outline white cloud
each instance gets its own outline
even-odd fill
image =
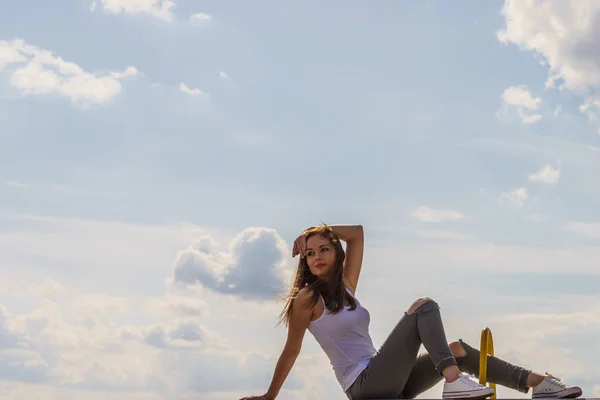
[[[200,349],[201,347],[208,346],[206,329],[193,319],[181,320],[173,322],[167,325],[157,324],[146,327],[142,327],[128,326],[121,329],[121,337],[126,340],[134,339],[153,347],[161,348]]]
[[[48,367],[46,363],[38,353],[32,350],[26,349],[4,349],[0,350],[0,379],[6,379],[10,381],[37,382],[43,382],[47,380],[48,371]]]
[[[0,41],[0,72],[8,65],[17,63],[27,62],[27,58],[22,54],[14,44],[4,41]]]
[[[588,118],[589,122],[600,122],[598,115],[600,111],[600,95],[596,94],[588,96],[584,101],[584,102],[579,108],[582,113],[586,114],[587,118]],[[598,132],[600,135],[600,126]]]
[[[255,344],[241,349],[233,348],[220,333],[208,329],[194,316],[181,316],[176,309],[169,315],[152,307],[160,300],[156,298],[138,299],[131,297],[114,297],[98,293],[73,296],[73,288],[68,288],[70,296],[61,304],[43,300],[34,311],[11,317],[4,307],[0,304],[0,382],[5,378],[13,382],[44,383],[48,385],[47,390],[58,387],[71,393],[76,390],[112,392],[117,396],[128,392],[134,397],[144,395],[145,391],[173,399],[204,398],[218,396],[218,392],[232,391],[245,392],[267,388],[276,360],[275,356],[255,349]],[[300,391],[302,383],[295,370],[286,381],[284,393]],[[141,318],[151,321],[148,325],[124,321],[138,320]],[[261,315],[254,313],[250,322]],[[235,325],[240,322],[238,314]]]
[[[223,80],[230,80],[230,78],[224,71],[220,71],[219,76],[220,79]]]
[[[429,207],[425,206],[419,207],[411,213],[412,217],[418,220],[425,222],[439,222],[453,220],[458,220],[464,218],[463,214],[456,211],[450,210],[433,209]]]
[[[172,10],[175,6],[174,1],[170,0],[96,0],[92,3],[91,10],[96,11],[98,5],[102,6],[104,12],[114,14],[126,13],[135,14],[147,14],[166,21],[171,21],[175,18]]]
[[[159,312],[162,308],[164,315],[172,315],[186,317],[203,317],[209,315],[209,308],[207,303],[203,300],[191,297],[180,297],[176,296],[174,297],[168,297],[159,304],[154,306],[154,312]]]
[[[21,331],[16,327],[12,318],[4,306],[0,305],[0,340],[0,349],[15,348],[29,348],[30,346],[25,333]]]
[[[120,79],[128,77],[132,77],[137,76],[138,72],[136,68],[130,66],[129,68],[128,66],[124,72],[115,72],[111,73],[111,76],[116,79]]]
[[[511,43],[517,45],[520,49],[533,52],[541,58],[543,64],[548,65],[549,69],[547,87],[558,87],[562,90],[568,89],[587,97],[581,110],[594,119],[600,105],[598,98],[591,95],[600,85],[600,26],[597,22],[600,17],[600,3],[595,0],[563,1],[532,0],[528,1],[514,0],[505,0],[502,12],[505,18],[505,27],[497,33],[501,42],[506,44]]]
[[[502,111],[502,115],[507,115],[509,107],[514,109],[522,123],[527,124],[532,124],[541,120],[542,116],[538,111],[540,106],[541,100],[538,96],[534,98],[526,86],[520,85],[522,86],[512,86],[505,89],[501,96],[505,107]]]
[[[541,101],[539,97],[534,98],[529,91],[526,86],[513,86],[506,89],[505,90],[502,95],[502,99],[508,103],[515,106],[524,108],[528,110],[534,110],[538,109]]]
[[[2,345],[0,349],[0,378],[33,383],[45,383],[66,388],[124,392],[151,390],[160,392],[170,387],[172,383],[163,369],[157,352],[162,348],[184,348],[188,350],[198,349],[199,343],[210,343],[211,336],[207,335],[208,340],[204,340],[203,327],[195,320],[178,319],[176,314],[155,319],[169,321],[146,328],[133,326],[133,331],[143,333],[142,341],[132,341],[122,337],[129,325],[120,325],[117,313],[123,313],[122,309],[117,312],[101,309],[102,303],[96,303],[96,310],[85,307],[76,307],[82,303],[90,303],[90,299],[80,298],[72,295],[63,305],[45,300],[34,311],[11,317],[0,304],[0,335]],[[134,315],[139,316],[142,308],[129,310],[125,319],[132,320]],[[105,303],[120,304],[121,299],[102,296]],[[113,318],[96,318],[99,312],[104,312]],[[165,340],[166,346],[161,346],[161,338]],[[168,332],[167,336],[161,336],[161,332]],[[151,317],[152,313],[145,315]]]
[[[288,252],[285,243],[274,229],[256,227],[246,229],[236,236],[229,245],[227,251],[222,251],[217,243],[209,236],[202,237],[196,242],[178,254],[173,274],[168,284],[181,284],[185,285],[199,283],[215,291],[256,299],[274,299],[276,295],[282,292],[287,279],[286,270]]]
[[[68,62],[46,50],[27,44],[21,39],[16,39],[11,42],[0,41],[0,70],[6,67],[16,65],[15,69],[11,71],[10,84],[17,89],[24,95],[44,95],[57,94],[68,98],[73,104],[82,105],[101,104],[107,102],[119,94],[122,89],[120,79],[137,75],[138,71],[133,67],[127,67],[124,72],[115,72],[107,74],[96,74],[84,71],[81,67],[71,62]]]
[[[193,22],[206,22],[212,20],[212,16],[209,15],[205,13],[195,13],[191,15],[190,15],[189,19]]]
[[[0,303],[0,379],[5,379],[29,382],[34,381],[41,382],[49,378],[49,366],[43,359],[35,348],[36,347],[26,331],[23,327],[19,327],[13,316],[10,315],[4,306]]]
[[[535,181],[553,184],[557,183],[560,177],[560,169],[556,169],[549,165],[545,165],[541,170],[533,174],[529,175],[529,181]]]
[[[521,207],[525,201],[528,197],[526,189],[524,187],[520,187],[520,188],[507,192],[502,193],[499,197],[499,201],[508,201],[516,207]]]
[[[185,83],[180,83],[180,89],[182,92],[187,94],[191,96],[195,96],[206,95],[200,89],[196,88],[192,89],[188,87]]]

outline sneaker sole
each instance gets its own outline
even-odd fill
[[[532,394],[532,399],[556,398],[577,398],[581,396],[583,391],[579,388],[572,388],[570,389],[566,389],[562,391],[549,394],[541,394],[534,396]]]
[[[445,399],[459,399],[480,400],[487,399],[495,393],[492,389],[488,391],[481,391],[481,393],[476,394],[469,396],[468,394],[467,396],[459,394],[442,394],[442,398]]]

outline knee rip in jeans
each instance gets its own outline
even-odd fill
[[[414,303],[421,303],[418,307],[413,310],[414,302],[406,313],[408,315],[417,315],[426,312],[435,310],[439,310],[440,308],[437,302],[430,298],[426,297],[418,300]]]

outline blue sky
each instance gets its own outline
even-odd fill
[[[597,208],[600,192],[594,178],[600,171],[598,126],[600,61],[593,18],[600,15],[597,3],[561,5],[556,1],[422,2],[299,2],[282,5],[272,2],[157,0],[71,0],[49,5],[29,0],[7,0],[0,16],[0,269],[6,280],[0,287],[0,333],[19,345],[0,347],[14,366],[0,365],[0,391],[11,399],[23,396],[97,398],[106,389],[150,400],[166,393],[172,398],[227,398],[265,390],[286,332],[272,327],[281,306],[260,289],[285,282],[296,262],[289,257],[291,243],[302,229],[319,222],[364,224],[368,236],[360,299],[371,307],[374,340],[380,344],[414,296],[429,295],[441,300],[450,336],[465,335],[476,344],[481,327],[491,324],[499,345],[512,360],[548,370],[585,386],[586,395],[598,394],[600,378],[584,368],[600,350],[594,343],[578,341],[600,332],[597,264],[600,229]],[[281,398],[343,398],[327,361],[308,336],[306,350]],[[232,387],[217,378],[208,361],[231,372]],[[529,336],[517,342],[514,335],[520,331]],[[183,367],[193,367],[204,380]],[[226,283],[237,284],[228,294]]]

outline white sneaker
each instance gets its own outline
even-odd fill
[[[532,399],[541,398],[576,398],[582,395],[582,388],[575,386],[569,386],[564,384],[557,378],[549,374],[548,374],[541,383],[533,388],[532,393]]]
[[[495,393],[493,388],[482,385],[477,381],[473,380],[469,375],[462,373],[461,374],[458,379],[452,382],[445,382],[443,390],[442,398],[455,399],[484,399],[489,397]]]

